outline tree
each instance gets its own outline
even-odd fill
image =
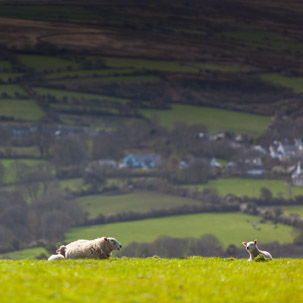
[[[82,139],[74,135],[68,135],[63,137],[58,138],[54,146],[54,152],[53,150],[54,155],[53,160],[56,166],[80,165],[89,159],[89,155],[88,148],[86,142]]]

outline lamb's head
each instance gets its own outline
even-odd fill
[[[247,243],[248,242],[242,242],[243,246],[245,246],[247,251],[250,252],[252,252],[256,250],[257,248],[257,240],[253,240],[255,241],[251,241]]]
[[[113,250],[119,250],[123,247],[122,246],[115,238],[109,237],[104,237],[104,241],[106,241],[109,245],[112,251]]]

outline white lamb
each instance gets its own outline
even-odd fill
[[[246,248],[246,249],[250,256],[248,260],[249,261],[251,261],[259,255],[261,254],[262,255],[266,258],[268,258],[271,260],[273,260],[272,256],[269,252],[265,251],[260,251],[257,245],[257,240],[253,240],[255,241],[247,242],[242,242],[242,243]]]
[[[100,259],[105,259],[109,258],[112,254],[112,250],[121,250],[122,246],[115,238],[103,237],[102,238],[98,238],[94,240],[78,240],[66,245],[65,256],[66,259],[77,259],[81,258]]]
[[[60,248],[56,250],[57,254],[58,255],[53,255],[48,258],[49,262],[51,260],[60,260],[65,259],[66,246],[64,245],[62,245],[59,247]]]

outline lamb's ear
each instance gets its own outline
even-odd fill
[[[254,245],[258,244],[257,243],[257,240],[254,240]]]
[[[242,245],[246,247],[247,246],[247,242],[242,242]]]
[[[108,241],[107,237],[104,237],[104,240],[107,241]]]
[[[57,248],[56,253],[60,253],[60,249],[58,249]]]

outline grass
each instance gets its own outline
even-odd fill
[[[108,67],[115,68],[134,68],[138,69],[151,70],[171,72],[177,72],[196,73],[200,71],[196,67],[185,64],[180,62],[163,60],[155,60],[141,59],[123,58],[107,57],[103,57],[102,59]]]
[[[263,133],[269,124],[271,119],[270,117],[261,116],[257,115],[213,108],[178,104],[173,104],[171,110],[142,110],[141,112],[148,118],[152,118],[153,116],[157,116],[161,125],[171,129],[176,122],[185,122],[189,124],[201,124],[205,125],[210,133],[214,134],[220,131],[231,131],[237,133],[246,133],[250,135],[257,136]]]
[[[91,77],[93,81],[94,77],[104,77],[128,74],[134,73],[134,69],[105,69],[99,70],[101,69],[97,70],[86,70],[66,71],[57,73],[53,73],[46,75],[47,80],[48,79],[55,79],[72,78],[76,78]]]
[[[303,215],[303,206],[284,206],[286,207],[281,207],[281,208],[283,212],[284,213],[288,215],[293,214],[298,214],[302,219]]]
[[[288,77],[277,74],[272,73],[268,73],[266,74],[261,74],[260,77],[262,80],[266,80],[283,86],[293,89],[294,92],[301,93],[303,92],[303,78],[301,77]]]
[[[60,187],[63,189],[68,189],[72,191],[76,191],[81,189],[83,180],[81,179],[83,178],[71,178],[73,179],[69,179],[61,180],[59,181]]]
[[[210,63],[193,63],[193,67],[194,66],[200,69],[208,70],[212,70],[224,72],[247,72],[253,70],[253,68],[249,67],[240,66],[232,65],[214,64]]]
[[[99,195],[85,196],[77,199],[76,201],[89,213],[90,217],[96,217],[99,213],[107,214],[118,213],[130,211],[143,212],[153,209],[159,209],[172,207],[187,204],[187,205],[198,204],[199,202],[189,199],[150,192],[142,192],[138,193],[135,193],[111,196]]]
[[[22,73],[4,72],[0,72],[0,80],[5,83],[9,83],[10,81],[14,81],[19,79],[22,78],[23,74]]]
[[[207,184],[197,185],[190,185],[186,187],[196,188],[200,190],[207,188],[212,188],[217,190],[219,194],[225,195],[229,194],[233,194],[239,196],[259,197],[261,188],[264,187],[268,188],[273,194],[275,196],[282,196],[286,198],[289,198],[296,195],[303,195],[303,187],[297,187],[295,186],[289,187],[284,180],[259,179],[251,178],[221,178],[214,180],[210,180]]]
[[[25,249],[23,250],[6,253],[4,253],[0,255],[0,259],[2,258],[21,259],[34,259],[41,256],[43,254],[47,256],[49,255],[49,254],[45,248],[41,247],[34,247],[36,248]]]
[[[16,173],[14,169],[12,169],[12,165],[20,163],[23,163],[28,165],[47,164],[48,162],[43,160],[35,159],[17,159],[19,160],[13,159],[1,159],[0,162],[4,167],[5,169],[4,180],[4,184],[15,183],[16,181]]]
[[[6,71],[10,71],[12,70],[12,66],[10,62],[5,60],[0,60],[0,72]]]
[[[126,102],[130,101],[126,99],[112,97],[103,95],[99,95],[88,93],[82,93],[74,91],[63,90],[55,89],[43,88],[39,87],[35,87],[33,88],[36,93],[40,95],[51,95],[56,97],[57,98],[61,99],[65,97],[68,98],[88,99],[104,101],[104,100],[109,101],[122,102]]]
[[[151,258],[143,259],[129,258],[106,260],[69,260],[48,262],[28,260],[18,261],[6,260],[0,261],[1,285],[0,283],[1,299],[2,303],[21,302],[25,303],[38,302],[77,302],[81,303],[104,302],[118,303],[123,302],[159,302],[163,303],[178,302],[193,303],[191,302],[211,303],[223,302],[244,303],[257,302],[261,303],[276,302],[303,302],[303,261],[298,259],[279,259],[268,262],[248,262],[243,259],[238,260],[215,258],[192,257],[185,259],[171,259]]]
[[[117,238],[120,243],[127,245],[133,241],[140,242],[150,242],[161,236],[167,236],[183,238],[186,237],[193,237],[198,238],[205,234],[212,234],[217,237],[224,247],[233,244],[239,246],[243,241],[257,238],[261,242],[268,242],[277,241],[283,243],[288,242],[292,242],[294,234],[291,227],[282,225],[276,225],[269,223],[260,223],[256,226],[262,230],[253,229],[252,223],[261,219],[256,216],[252,216],[240,213],[206,213],[199,214],[175,216],[160,218],[142,220],[84,227],[72,228],[66,235],[66,242],[70,242],[77,239],[93,239],[102,236],[110,235]]]
[[[33,120],[37,120],[44,116],[44,112],[43,111],[34,100],[12,99],[0,99],[0,111],[2,116],[14,117],[16,119]]]
[[[0,84],[0,96],[4,94],[6,94],[6,97],[15,97],[17,93],[18,94],[24,96],[28,95],[26,93],[21,86],[17,85],[5,84]]]
[[[60,69],[62,70],[75,69],[79,68],[80,65],[76,62],[69,60],[64,59],[57,57],[48,56],[34,55],[19,55],[19,59],[22,64],[26,65],[35,70],[38,72],[51,71],[57,71]]]

